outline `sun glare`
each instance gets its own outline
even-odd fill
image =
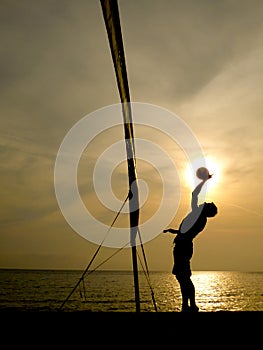
[[[199,167],[204,166],[203,161],[201,165],[200,159],[188,164],[185,170],[184,178],[186,185],[192,188],[194,188],[201,180],[196,176],[196,172]],[[220,177],[220,168],[219,164],[212,159],[206,156],[205,161],[205,166],[208,170],[212,177],[207,183],[208,188],[212,188],[216,187]]]

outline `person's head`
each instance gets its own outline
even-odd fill
[[[205,202],[203,206],[203,212],[206,217],[213,217],[217,214],[218,210],[216,205],[213,202],[209,203]]]

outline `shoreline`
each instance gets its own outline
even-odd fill
[[[108,312],[86,311],[63,311],[31,310],[21,310],[11,308],[13,309],[4,309],[0,310],[1,324],[11,322],[14,327],[16,323],[21,325],[21,322],[28,322],[34,324],[34,322],[43,321],[64,323],[71,322],[81,323],[83,321],[92,322],[93,325],[113,322],[121,326],[125,322],[135,322],[158,324],[161,326],[165,324],[169,326],[173,322],[177,322],[179,326],[186,322],[189,325],[197,322],[201,322],[208,325],[212,322],[223,322],[222,325],[226,326],[227,324],[244,326],[244,324],[248,326],[255,322],[255,325],[262,325],[263,317],[263,311],[218,311],[189,313],[175,312],[130,312],[116,311]]]

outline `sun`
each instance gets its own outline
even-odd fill
[[[196,173],[197,169],[203,166],[207,168],[209,172],[212,176],[207,182],[207,186],[214,189],[218,184],[220,178],[221,172],[221,168],[219,164],[220,163],[216,161],[210,157],[205,157],[205,161],[203,158],[202,160],[198,159],[190,163],[190,161],[187,165],[185,169],[184,175],[184,179],[186,186],[193,188],[201,181],[196,175]]]

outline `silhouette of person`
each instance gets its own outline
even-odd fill
[[[191,278],[192,273],[190,263],[193,253],[193,240],[205,227],[207,222],[207,218],[214,217],[217,213],[217,207],[213,202],[209,203],[204,202],[204,203],[198,206],[198,196],[205,182],[213,176],[209,174],[207,178],[201,181],[194,190],[192,194],[191,206],[192,210],[182,221],[178,230],[171,228],[163,230],[164,233],[169,232],[177,235],[174,239],[173,243],[174,243],[173,253],[174,263],[172,271],[179,283],[182,297],[182,312],[197,312],[199,309],[195,301],[195,288]]]

